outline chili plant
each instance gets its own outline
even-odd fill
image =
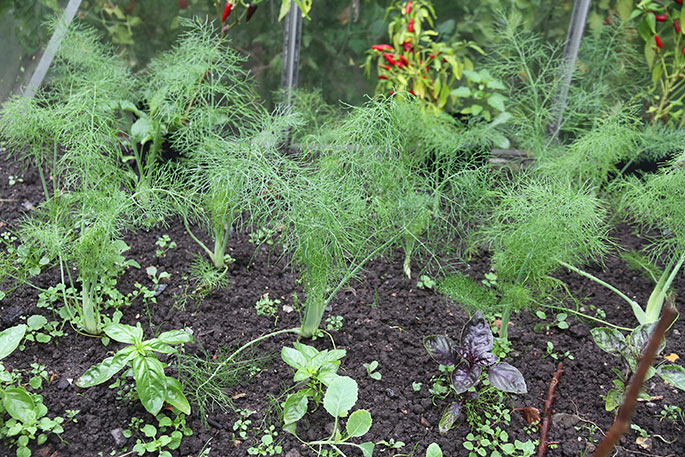
[[[441,433],[446,433],[458,419],[464,402],[477,398],[478,393],[474,389],[481,380],[482,375],[487,369],[487,378],[490,385],[502,391],[519,394],[528,392],[525,381],[520,371],[506,362],[498,362],[497,358],[491,351],[493,347],[493,335],[489,325],[478,310],[465,325],[462,331],[462,342],[460,347],[449,336],[439,335],[424,337],[424,346],[431,357],[442,366],[455,366],[451,376],[451,386],[458,399],[447,407],[439,423],[439,429]]]
[[[172,346],[194,341],[192,335],[184,330],[173,330],[161,333],[158,337],[143,341],[143,331],[139,323],[136,327],[127,325],[111,323],[105,327],[104,332],[113,340],[128,345],[98,364],[91,367],[79,378],[76,384],[80,387],[85,388],[98,385],[107,381],[127,366],[130,366],[136,385],[136,391],[141,402],[147,411],[153,415],[157,415],[166,402],[186,414],[190,414],[190,406],[183,392],[183,388],[177,379],[167,376],[164,372],[166,365],[158,359],[155,353],[168,354],[177,354],[177,349]]]
[[[685,127],[685,31],[682,27],[685,22],[685,9],[680,1],[657,2],[652,0],[642,0],[636,6],[630,17],[638,22],[638,33],[645,43],[644,50],[645,59],[651,74],[652,86],[649,90],[649,101],[650,105],[647,110],[652,123],[663,122],[672,127]]]
[[[473,64],[468,57],[460,57],[468,48],[484,53],[475,43],[463,41],[450,45],[433,39],[439,34],[432,29],[436,15],[431,2],[426,0],[416,0],[408,2],[397,2],[388,8],[386,14],[394,16],[388,27],[388,32],[391,44],[378,44],[371,46],[364,67],[368,75],[375,60],[379,82],[376,88],[376,93],[408,92],[422,100],[436,111],[444,109],[450,99],[455,102],[457,97],[452,91],[454,85],[462,76],[464,70],[473,70]]]

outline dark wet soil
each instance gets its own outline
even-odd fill
[[[422,457],[431,441],[440,445],[446,457],[469,456],[463,442],[470,429],[463,423],[444,436],[439,434],[437,426],[447,401],[438,400],[433,406],[428,390],[438,368],[422,348],[423,335],[447,333],[457,340],[468,314],[456,304],[404,277],[400,253],[393,258],[371,261],[359,281],[352,282],[338,294],[324,317],[343,316],[343,329],[332,333],[336,346],[348,351],[339,372],[355,379],[359,385],[358,407],[371,411],[374,425],[362,441],[396,440],[406,443],[399,451],[378,444],[375,455],[409,454]],[[295,327],[299,321],[298,312],[284,312],[283,305],[294,306],[293,293],[303,302],[303,289],[281,255],[277,243],[256,249],[247,234],[238,234],[229,240],[229,254],[236,259],[227,272],[228,286],[199,297],[189,273],[191,262],[200,251],[177,220],[171,220],[168,227],[130,234],[125,240],[132,249],[126,255],[140,264],[142,269],[129,268],[116,285],[124,294],[135,289],[135,282],[154,288],[144,269],[153,265],[171,275],[165,289],[147,311],[140,298],[123,309],[122,323],[141,323],[147,335],[176,328],[191,328],[196,342],[186,346],[186,354],[220,355],[222,349],[233,347],[274,330],[274,319],[256,316],[254,303],[267,292],[272,299],[280,299],[277,329]],[[588,334],[594,323],[569,318],[570,328],[532,331],[541,321],[532,311],[516,314],[510,332],[512,350],[507,361],[521,370],[527,383],[529,394],[506,397],[504,406],[541,408],[558,361],[548,354],[548,342],[566,367],[555,393],[554,412],[558,414],[550,431],[548,456],[587,456],[613,420],[613,414],[605,411],[603,397],[612,386],[612,368],[620,368],[619,360],[599,350]],[[23,352],[17,351],[3,362],[8,369],[28,371],[31,363],[44,364],[52,380],[40,390],[51,417],[65,414],[65,410],[79,410],[76,423],[67,423],[61,440],[53,436],[42,446],[33,446],[35,456],[116,456],[126,454],[136,442],[132,437],[119,446],[111,432],[127,428],[134,415],[156,425],[139,403],[117,398],[117,390],[104,385],[84,390],[71,384],[88,368],[118,348],[115,342],[106,347],[98,339],[79,335],[66,324],[66,335],[49,344],[29,343]],[[210,410],[208,426],[195,412],[187,421],[194,434],[185,438],[174,456],[245,456],[263,435],[254,429],[262,420],[275,426],[283,455],[290,457],[316,455],[281,429],[278,413],[270,397],[280,397],[291,384],[292,372],[278,357],[281,347],[296,340],[288,335],[267,340],[259,346],[259,354],[276,354],[248,379],[226,390],[237,408],[254,410],[246,441],[235,435],[232,426],[239,417],[234,411]],[[631,429],[621,441],[616,456],[685,456],[684,423],[657,417],[664,406],[673,405],[685,409],[683,394],[654,376],[646,385],[653,400],[639,403],[633,420],[650,438],[638,444],[639,431]],[[24,214],[29,214],[42,197],[37,173],[31,169],[23,172],[14,164],[4,161],[0,161],[0,233],[16,228]],[[627,305],[608,291],[563,270],[556,275],[580,301],[582,309],[590,314],[603,309],[607,321],[630,328],[636,324]],[[641,304],[646,302],[653,284],[635,271],[631,271],[614,251],[602,266],[591,265],[586,269],[632,295]],[[36,307],[38,292],[28,286],[10,292],[0,303],[2,328],[17,324],[25,317],[37,313],[53,319],[49,310]],[[297,429],[303,439],[324,439],[332,421],[322,408],[307,417]],[[509,425],[498,424],[507,431],[510,442],[538,439],[539,433],[534,427],[527,430],[523,415],[515,411]],[[645,243],[629,225],[620,225],[613,235],[623,249],[635,249]],[[685,355],[682,335],[685,329],[682,318],[672,327],[664,354]],[[465,265],[463,272],[480,281],[488,269],[487,252]],[[156,240],[165,233],[179,245],[161,257],[155,257]],[[43,288],[57,284],[58,273],[50,268],[31,280]],[[376,360],[382,380],[370,379],[363,364]],[[321,348],[331,348],[328,337],[309,343]],[[673,289],[683,291],[685,283],[681,273]],[[0,443],[0,457],[15,454]],[[175,373],[176,358],[169,358],[169,373]],[[362,455],[347,446],[345,455]],[[10,185],[9,175],[24,179]],[[555,312],[545,309],[549,319]]]

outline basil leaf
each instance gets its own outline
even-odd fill
[[[181,383],[176,379],[172,377],[166,377],[167,394],[166,398],[166,402],[173,406],[186,415],[190,415],[191,411],[191,408],[187,399],[184,394]]]
[[[157,415],[161,409],[167,397],[167,392],[166,377],[164,373],[164,366],[160,361],[153,357],[146,357],[138,354],[132,361],[133,374],[136,382],[136,391],[145,409],[153,415]]]
[[[25,334],[26,330],[26,324],[20,324],[6,329],[0,332],[0,361],[10,354],[17,348]]]
[[[500,390],[507,392],[520,394],[523,393],[527,393],[527,387],[523,376],[518,369],[507,363],[502,362],[490,367],[488,373],[488,378],[491,385]]]
[[[456,402],[455,402],[448,406],[445,410],[439,422],[439,432],[443,434],[448,432],[452,427],[458,418],[461,410],[461,404]]]
[[[431,336],[424,337],[423,342],[425,349],[433,360],[442,365],[450,366],[455,365],[458,361],[456,356],[455,343],[449,337],[441,335],[433,335]]]
[[[157,339],[167,344],[182,344],[194,341],[193,340],[193,336],[188,331],[182,330],[172,330],[170,331],[164,332],[157,337]]]
[[[11,387],[6,389],[2,393],[2,403],[4,408],[11,417],[23,423],[28,426],[34,423],[37,419],[35,409],[36,406],[32,398],[23,387]]]
[[[288,396],[283,407],[283,417],[285,426],[296,423],[298,421],[306,414],[308,406],[308,399],[305,393],[301,392],[297,392]]]
[[[460,394],[472,387],[479,381],[481,375],[482,369],[480,366],[471,364],[467,362],[464,362],[456,367],[452,375],[452,385],[456,393]]]
[[[490,352],[493,346],[493,335],[489,325],[479,310],[466,324],[462,333],[463,335],[463,345],[467,351],[477,358],[482,357],[485,353]]]
[[[597,327],[590,330],[590,332],[596,345],[605,352],[619,357],[625,349],[626,344],[626,340],[623,334],[618,330],[606,327]]]
[[[143,332],[141,327],[134,327],[129,325],[117,323],[110,323],[103,329],[107,336],[116,341],[127,344],[134,344],[137,342],[141,342],[143,337]]]

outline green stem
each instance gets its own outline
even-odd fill
[[[685,261],[685,253],[683,253],[675,266],[672,265],[675,263],[676,257],[672,258],[662,276],[653,290],[648,300],[645,312],[647,318],[647,322],[640,322],[641,324],[654,322],[658,321],[668,289],[669,289],[675,277]]]
[[[613,292],[626,301],[631,307],[636,317],[641,321],[641,318],[646,318],[644,310],[640,307],[638,303],[631,299],[622,292],[610,284],[598,278],[591,274],[562,261],[556,260],[559,264],[574,272],[591,280]]]
[[[253,345],[269,338],[286,333],[291,333],[300,334],[300,328],[295,328],[285,329],[270,333],[262,336],[250,341],[242,346],[232,353],[229,357],[219,364],[208,378],[197,387],[196,392],[199,392],[202,387],[210,382],[217,374],[220,370],[224,367],[240,353],[244,350]]]
[[[201,241],[194,235],[189,226],[187,219],[187,218],[184,214],[183,219],[184,225],[190,237],[209,255],[212,260],[214,260],[213,252]]]
[[[613,328],[624,331],[630,332],[635,329],[619,326],[611,323],[578,311],[561,306],[557,305],[551,305],[542,303],[540,306],[551,309],[559,310],[573,314],[580,317],[594,321]]]

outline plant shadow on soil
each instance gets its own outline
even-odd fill
[[[443,437],[436,428],[446,403],[432,405],[427,389],[438,369],[423,348],[422,337],[431,334],[448,334],[457,339],[467,318],[466,312],[442,296],[416,287],[416,281],[403,277],[401,252],[392,259],[371,261],[361,278],[339,292],[324,316],[341,315],[344,319],[343,329],[332,334],[338,347],[347,351],[339,373],[353,377],[359,384],[359,400],[356,407],[370,410],[374,423],[363,441],[395,440],[407,443],[399,452],[422,456],[429,443],[437,441],[446,456],[469,456],[462,440],[470,430],[462,423]],[[217,353],[220,348],[243,343],[273,330],[273,319],[255,316],[254,303],[264,294],[291,306],[293,292],[303,301],[304,295],[288,265],[280,258],[279,247],[264,246],[257,251],[244,233],[230,238],[228,252],[236,260],[228,270],[228,288],[213,291],[198,303],[177,307],[188,282],[188,269],[198,250],[178,220],[171,220],[168,227],[130,234],[125,240],[132,249],[125,254],[142,266],[141,270],[129,269],[117,283],[123,294],[133,290],[136,281],[153,288],[143,270],[150,265],[172,276],[151,308],[151,321],[139,298],[123,310],[123,323],[141,323],[147,335],[176,328],[191,327],[197,343],[187,345],[186,353]],[[562,414],[550,429],[549,441],[556,443],[546,455],[564,457],[587,455],[611,423],[614,415],[605,411],[603,396],[612,386],[612,368],[620,368],[618,359],[601,351],[592,341],[589,323],[570,319],[570,327],[564,331],[553,326],[544,334],[531,331],[541,321],[532,313],[522,312],[514,318],[510,333],[513,350],[507,361],[521,370],[526,380],[529,393],[511,397],[511,406],[541,408],[557,362],[547,355],[547,342],[551,342],[558,353],[570,352],[575,359],[564,359],[565,370],[558,387],[553,412]],[[89,367],[105,358],[116,346],[104,347],[98,339],[77,335],[67,326],[67,335],[50,344],[31,343],[5,360],[7,369],[25,369],[35,362],[45,365],[53,378],[42,392],[51,417],[64,414],[65,409],[78,409],[77,422],[66,424],[62,440],[52,435],[46,444],[34,449],[34,455],[57,456],[119,455],[125,445],[129,450],[135,441],[117,447],[111,430],[126,428],[133,415],[154,422],[139,404],[116,400],[116,392],[105,385],[83,390],[70,384]],[[684,426],[656,417],[663,405],[685,406],[682,394],[655,376],[646,386],[654,401],[639,403],[633,421],[652,436],[650,450],[636,444],[637,432],[631,429],[621,441],[616,455],[685,456]],[[293,343],[293,336],[274,338],[260,345],[260,351],[277,354],[256,376],[230,389],[236,408],[256,410],[254,424],[268,410],[268,395],[278,396],[292,378],[291,370],[278,358],[282,345]],[[207,441],[212,449],[209,455],[232,456],[247,455],[247,450],[262,434],[250,433],[247,442],[234,441],[232,428],[238,414],[216,410],[210,415],[212,426],[204,426],[196,414],[187,420],[195,434],[184,439],[174,456],[197,456]],[[16,227],[21,218],[42,196],[36,169],[24,171],[5,161],[0,162],[0,232]],[[582,302],[585,309],[602,308],[608,321],[628,327],[636,325],[630,309],[608,291],[569,273],[557,275]],[[638,302],[645,303],[651,290],[650,281],[631,271],[615,252],[606,257],[604,266],[592,265],[586,269],[635,296]],[[38,292],[28,287],[11,292],[0,304],[2,328],[20,323],[20,317],[47,311],[36,307]],[[320,439],[326,436],[331,417],[318,410],[299,426],[303,438]],[[285,456],[316,455],[280,428],[277,415],[272,416]],[[685,354],[682,336],[685,326],[680,318],[672,328],[664,353]],[[625,249],[638,249],[642,242],[628,225],[620,225],[613,235]],[[515,412],[507,431],[514,440],[538,439],[538,432],[527,436],[523,416]],[[490,267],[486,252],[472,260],[463,273],[479,281]],[[179,245],[158,259],[154,254],[156,239],[165,233]],[[300,321],[297,312],[286,313],[279,309],[278,328],[296,327]],[[57,285],[58,277],[53,268],[32,279],[38,287]],[[383,380],[371,379],[362,365],[377,359]],[[311,343],[319,348],[330,347],[329,339],[323,338]],[[674,291],[685,290],[682,273],[674,285]],[[377,445],[376,455],[394,455],[389,449]],[[14,454],[0,443],[0,457]],[[9,176],[21,176],[24,181],[9,185]],[[423,383],[419,392],[412,389],[412,382]]]

